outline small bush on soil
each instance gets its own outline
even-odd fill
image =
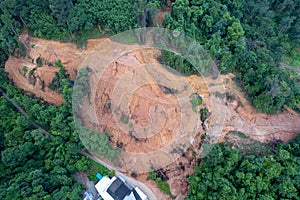
[[[122,123],[127,124],[128,124],[129,120],[129,116],[122,113],[121,120]]]
[[[245,135],[243,132],[235,131],[233,131],[229,132],[231,133],[245,139],[249,139],[249,136]]]
[[[167,194],[173,199],[175,198],[172,194],[170,190],[170,186],[169,186],[168,182],[162,180],[161,178],[157,177],[157,176],[156,172],[152,169],[150,169],[148,173],[148,177],[150,180],[154,180],[156,183],[158,188],[162,191]]]
[[[207,113],[208,109],[205,107],[206,108],[202,108],[200,111],[200,116],[201,114],[200,118],[201,116],[201,121],[204,122],[207,118]]]
[[[155,182],[156,178],[156,175],[155,170],[154,172],[151,168],[148,174],[148,176],[150,180],[154,180]]]
[[[23,66],[22,68],[23,76],[25,76],[28,71],[28,67],[27,66]]]
[[[190,96],[190,102],[192,105],[192,107],[193,111],[197,113],[198,111],[197,112],[197,107],[201,105],[202,103],[202,98],[199,94],[195,93],[192,93]]]
[[[156,183],[159,189],[167,194],[171,197],[173,197],[172,193],[171,193],[169,184],[165,181],[164,181],[159,178],[157,178],[156,181]]]

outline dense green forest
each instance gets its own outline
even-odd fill
[[[278,144],[276,148],[270,153],[263,155],[256,153],[253,155],[248,155],[244,153],[240,153],[238,149],[222,144],[216,145],[207,157],[202,160],[200,165],[193,176],[189,177],[190,187],[187,200],[214,199],[257,199],[261,200],[284,199],[300,199],[300,193],[300,137],[287,144]]]
[[[79,42],[88,38],[109,35],[130,29],[136,28],[140,27],[144,12],[149,13],[155,8],[161,7],[166,4],[164,0],[160,2],[151,0],[148,2],[144,0],[48,0],[44,1],[36,0],[2,0],[0,3],[0,46],[4,49],[7,54],[11,54],[17,46],[16,42],[18,35],[25,31],[36,37],[66,41]],[[148,18],[146,13],[144,21]]]
[[[86,39],[93,37],[108,36],[130,29],[152,25],[151,18],[159,8],[165,8],[167,4],[166,0],[10,0],[0,0],[0,114],[0,149],[1,153],[0,172],[0,199],[80,199],[83,186],[75,180],[75,172],[88,172],[93,168],[108,174],[108,171],[80,154],[79,150],[83,148],[75,128],[72,110],[71,99],[73,82],[64,74],[63,66],[50,86],[54,90],[63,94],[66,103],[56,107],[26,94],[8,81],[3,65],[16,48],[25,48],[18,42],[18,36],[25,32],[37,37],[62,41],[70,41],[82,45]],[[300,0],[172,0],[171,13],[165,17],[163,27],[183,32],[200,42],[214,59],[222,73],[233,72],[236,76],[236,80],[254,106],[261,111],[268,113],[277,113],[286,104],[299,112],[300,94],[299,76],[290,68],[282,68],[282,61],[288,64],[299,63],[299,54],[296,50],[300,43]],[[300,184],[299,165],[300,161],[299,138],[289,144],[278,145],[272,155],[246,155],[223,144],[217,145],[209,155],[203,159],[195,174],[189,178],[191,186],[187,199],[299,199]],[[184,59],[164,51],[161,61],[186,74],[198,73]],[[20,113],[2,93],[3,92],[26,111],[28,118]],[[35,127],[33,122],[37,123],[42,129]],[[92,179],[96,172],[92,170]]]

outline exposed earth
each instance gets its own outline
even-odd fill
[[[112,62],[105,72],[102,79],[95,85],[95,98],[92,99],[96,109],[96,117],[102,130],[107,130],[111,132],[110,140],[117,146],[128,152],[143,153],[152,151],[163,147],[176,137],[175,131],[179,126],[181,107],[174,93],[165,91],[166,88],[156,84],[150,84],[137,88],[131,93],[127,103],[128,111],[121,120],[126,124],[132,121],[141,126],[147,126],[155,120],[163,126],[153,134],[147,135],[137,135],[125,133],[123,128],[114,121],[114,110],[106,107],[111,99],[115,87],[127,72],[149,62],[159,65],[157,59],[161,53],[157,50],[150,49],[130,52],[120,57],[116,61]],[[212,109],[212,102],[217,100],[218,96],[210,93],[208,86],[223,85],[228,100],[219,107],[221,117],[224,118],[224,128],[217,142],[223,141],[228,131],[241,131],[251,138],[263,142],[267,142],[277,140],[288,141],[294,138],[300,131],[300,115],[286,107],[284,111],[275,115],[262,114],[251,107],[239,88],[233,80],[234,74],[220,75],[217,79],[203,79],[203,77],[192,76],[178,79],[183,79],[189,83],[192,91],[197,92],[203,99],[202,108],[206,107],[209,113]],[[87,49],[77,49],[75,45],[70,43],[62,43],[33,38],[23,34],[20,39],[26,47],[26,57],[10,56],[4,68],[15,85],[54,105],[58,105],[64,102],[63,97],[47,87],[54,77],[54,72],[59,71],[58,67],[54,66],[54,62],[59,60],[65,67],[70,78],[74,79],[81,64],[89,53],[101,42],[105,40],[105,38],[89,40],[87,44]],[[198,164],[198,158],[201,153],[201,137],[214,123],[213,119],[209,117],[203,123],[199,118],[196,124],[199,128],[189,148],[178,159],[159,170],[160,176],[169,182],[172,194],[183,200],[188,188],[186,177],[193,173],[195,168]],[[148,180],[147,173],[137,174],[136,179],[144,183],[153,190],[158,199],[168,199],[169,197],[161,192],[156,186],[154,181]],[[162,115],[154,115],[159,112],[164,111]],[[24,71],[24,65],[28,70],[26,74]],[[159,105],[155,110],[153,105]],[[223,98],[225,94],[218,94]],[[110,82],[105,81],[105,76]]]
[[[36,96],[56,105],[63,103],[64,101],[61,95],[54,92],[47,87],[54,77],[54,72],[59,71],[59,68],[54,63],[59,60],[66,68],[68,74],[73,80],[75,77],[78,69],[85,56],[89,53],[90,50],[103,40],[102,38],[88,41],[86,50],[81,49],[77,49],[76,45],[71,43],[63,43],[30,37],[26,34],[20,36],[19,40],[26,48],[24,57],[18,56],[18,52],[15,56],[10,56],[5,66],[5,70],[9,72],[9,76],[16,86],[27,91],[32,93]],[[27,67],[27,71],[25,75],[23,66]],[[30,79],[31,70],[33,73]]]

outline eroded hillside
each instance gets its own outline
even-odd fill
[[[14,56],[10,56],[5,66],[11,80],[19,87],[37,96],[42,98],[46,101],[57,105],[64,102],[61,95],[49,89],[48,86],[54,77],[54,73],[60,69],[53,64],[59,60],[65,67],[70,78],[74,79],[81,64],[89,53],[104,39],[89,40],[87,44],[87,50],[77,49],[75,45],[70,43],[62,43],[33,38],[23,34],[20,39],[26,47],[26,57]],[[224,120],[224,128],[218,141],[222,141],[225,135],[230,131],[239,131],[244,133],[254,139],[264,142],[275,140],[280,140],[287,141],[294,138],[300,131],[300,115],[287,108],[285,111],[275,115],[268,115],[258,112],[250,106],[238,87],[234,84],[232,74],[219,76],[219,79],[213,79],[204,81],[202,77],[192,76],[186,78],[195,91],[202,96],[205,105],[208,109],[208,114],[211,110],[211,106],[210,102],[214,101],[215,95],[210,95],[207,85],[214,84],[224,85],[227,97],[227,101],[218,108],[224,112],[221,113]],[[122,146],[126,151],[141,152],[146,152],[154,148],[159,148],[171,139],[174,136],[168,132],[168,128],[163,129],[159,134],[147,141],[136,141],[129,135],[124,135],[116,126],[112,121],[112,113],[105,110],[104,109],[113,86],[104,83],[100,82],[97,86],[97,92],[95,102],[97,109],[97,117],[102,119],[102,129],[108,129],[112,134],[111,140],[117,145]],[[175,95],[169,94],[164,94],[163,89],[155,85],[148,85],[137,90],[131,98],[129,108],[131,115],[138,125],[146,125],[150,120],[148,111],[153,103],[159,103],[166,108],[166,112],[175,117],[167,123],[173,124],[181,108],[176,109],[179,103],[171,100],[177,99]],[[164,175],[168,177],[168,181],[171,187],[172,193],[180,198],[184,197],[188,187],[188,184],[185,178],[192,173],[197,165],[197,160],[194,155],[199,155],[201,152],[198,144],[201,142],[201,134],[215,122],[208,116],[207,120],[202,122],[203,126],[198,135],[192,143],[192,148],[175,162],[162,169]],[[130,69],[142,64],[149,62],[159,64],[156,60],[160,52],[156,50],[148,50],[146,51],[136,51],[124,55],[113,62],[106,72],[107,78],[114,77],[120,77]],[[146,174],[142,174],[136,178],[143,181],[164,199],[168,198],[158,190],[153,182],[148,180]],[[154,102],[156,96],[166,100],[163,102]]]

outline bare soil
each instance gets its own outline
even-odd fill
[[[5,66],[5,70],[9,72],[9,76],[16,86],[29,92],[34,94],[34,95],[43,99],[46,101],[56,105],[64,103],[62,96],[51,90],[47,87],[54,77],[54,72],[60,69],[53,64],[57,61],[60,61],[66,68],[69,76],[73,79],[76,77],[77,70],[85,57],[99,42],[103,40],[102,38],[98,39],[93,39],[88,41],[86,50],[78,49],[75,44],[69,43],[63,43],[30,37],[26,34],[20,36],[19,40],[26,46],[26,57],[14,56],[10,56]],[[23,68],[25,65],[29,70],[24,74]],[[29,76],[30,71],[34,69],[31,78]]]
[[[180,116],[180,107],[174,94],[166,94],[160,86],[156,84],[149,84],[135,90],[128,101],[129,115],[127,116],[137,124],[144,126],[150,123],[155,119],[151,114],[156,113],[154,109],[151,113],[151,107],[157,104],[164,108],[164,112],[171,117],[164,123],[164,127],[157,133],[153,135],[147,135],[145,140],[137,139],[117,126],[113,116],[113,110],[105,109],[111,99],[111,95],[114,90],[114,86],[123,75],[130,70],[136,68],[141,64],[148,62],[157,63],[156,58],[159,53],[155,50],[149,50],[145,52],[138,51],[129,53],[119,58],[105,71],[104,76],[111,80],[105,83],[105,79],[99,81],[97,87],[97,91],[93,100],[95,104],[97,118],[103,130],[107,130],[112,133],[111,140],[115,145],[120,147],[127,151],[141,153],[150,152],[165,145],[175,137],[173,130],[177,129]],[[289,141],[295,137],[300,133],[300,115],[286,107],[284,111],[275,115],[269,115],[258,112],[248,103],[240,89],[233,80],[233,74],[219,76],[216,80],[205,81],[202,77],[192,76],[186,78],[194,90],[203,97],[204,104],[210,112],[212,108],[211,102],[213,97],[207,87],[207,85],[215,83],[222,83],[225,87],[225,91],[233,97],[228,99],[226,103],[220,105],[220,110],[223,110],[224,126],[219,142],[223,141],[227,133],[232,130],[241,131],[251,138],[263,142],[267,142],[275,140]],[[40,97],[47,101],[56,105],[60,104],[64,102],[60,94],[51,91],[48,87],[54,76],[54,72],[60,70],[56,67],[48,64],[60,60],[65,67],[70,77],[75,78],[76,73],[85,57],[104,39],[97,39],[88,41],[87,50],[77,49],[75,45],[68,43],[62,43],[34,38],[23,35],[20,39],[27,46],[26,57],[22,58],[13,56],[10,56],[5,66],[5,70],[9,72],[9,76],[15,85]],[[201,136],[214,122],[210,118],[203,122],[199,120],[199,124],[205,124],[199,130],[190,148],[172,163],[161,169],[171,187],[171,192],[179,199],[183,199],[188,189],[188,183],[186,178],[193,173],[198,163],[198,157],[201,153]],[[151,188],[156,195],[158,199],[168,199],[169,197],[158,189],[154,181],[148,180],[146,173],[137,174],[137,180],[141,181]],[[28,72],[35,68],[34,74],[35,84]],[[37,58],[42,58],[43,62],[41,66],[37,64]],[[24,76],[23,66],[28,66],[28,71]],[[122,120],[127,120],[125,116]]]
[[[245,133],[252,138],[261,142],[270,142],[276,140],[280,140],[286,142],[296,137],[300,132],[300,118],[299,114],[285,106],[285,110],[275,115],[270,115],[259,112],[252,107],[246,99],[240,90],[232,79],[227,78],[225,84],[228,93],[234,96],[236,100],[228,100],[227,106],[223,108],[229,110],[228,115],[226,118],[226,124],[229,129],[233,129]]]

